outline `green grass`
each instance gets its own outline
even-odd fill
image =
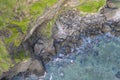
[[[9,55],[5,47],[3,42],[0,40],[0,74],[2,74],[2,72],[7,71],[10,67],[12,64],[11,60],[10,59]]]
[[[16,0],[0,0],[0,29],[6,27],[6,24],[9,23],[10,19],[13,15],[13,11],[14,5],[16,2]]]
[[[45,7],[46,4],[42,2],[43,3],[40,2],[36,2],[38,3],[34,3],[30,8],[30,13],[33,17],[37,18],[36,17],[42,14],[46,6]]]
[[[100,8],[101,7],[105,5],[106,0],[97,0],[99,1],[93,0],[88,0],[86,1],[81,5],[77,7],[78,9],[79,10],[85,12],[91,13],[92,11],[92,13],[97,12]]]
[[[54,5],[57,1],[58,0],[39,0],[39,1],[35,3],[31,6],[30,5],[29,11],[30,15],[35,19],[39,16],[42,15],[45,10],[50,7]]]

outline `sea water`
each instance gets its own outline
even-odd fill
[[[83,44],[78,48],[74,51],[68,55],[66,56],[62,55],[62,53],[61,53],[51,61],[47,64],[46,65],[46,69],[47,73],[44,79],[45,80],[120,80],[116,75],[120,70],[120,37],[115,37],[109,34],[107,34],[103,35],[97,36],[93,38],[85,38]]]
[[[116,37],[108,33],[106,34],[97,36],[93,38],[87,37],[88,38],[83,38],[83,44],[79,47],[75,49],[71,50],[73,51],[67,55],[63,55],[64,51],[62,51],[55,56],[50,62],[45,65],[46,69],[46,71],[45,75],[39,78],[34,76],[33,75],[27,78],[23,79],[24,80],[120,80],[120,37]]]

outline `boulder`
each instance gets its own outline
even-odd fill
[[[32,74],[34,74],[38,76],[44,75],[44,72],[45,70],[42,63],[36,59],[35,60],[31,59],[27,60],[21,62],[17,64],[8,71],[9,72],[4,73],[0,79],[1,80],[3,79],[10,80],[15,76],[21,73],[25,73],[28,72]],[[26,73],[26,75],[27,75],[27,74]]]
[[[43,66],[41,62],[37,60],[33,60],[31,64],[29,65],[28,70],[32,73],[40,76],[43,75],[44,75],[44,71],[45,71]]]

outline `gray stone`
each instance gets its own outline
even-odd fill
[[[43,76],[45,71],[43,66],[40,61],[36,60],[33,60],[31,64],[30,64],[28,69],[31,73],[41,76],[42,74]]]

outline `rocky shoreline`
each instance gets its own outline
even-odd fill
[[[119,37],[120,33],[120,9],[115,7],[111,7],[107,4],[106,6],[97,13],[85,15],[86,16],[80,16],[81,13],[76,10],[70,10],[63,12],[65,13],[60,14],[54,25],[52,29],[52,38],[47,38],[46,36],[42,35],[41,28],[42,27],[39,27],[35,30],[33,34],[29,39],[22,43],[22,47],[26,50],[28,50],[31,54],[32,58],[25,61],[19,63],[12,68],[7,72],[3,73],[3,74],[0,78],[0,80],[11,80],[13,76],[23,73],[26,75],[33,74],[35,74],[39,76],[44,75],[45,70],[44,65],[45,64],[51,60],[54,55],[56,55],[56,53],[60,52],[60,51],[63,47],[65,51],[64,55],[70,53],[72,48],[75,48],[81,45],[82,44],[82,40],[81,37],[85,37],[88,36],[93,37],[97,35],[102,34],[109,32],[114,35]],[[44,24],[41,25],[44,27]]]

